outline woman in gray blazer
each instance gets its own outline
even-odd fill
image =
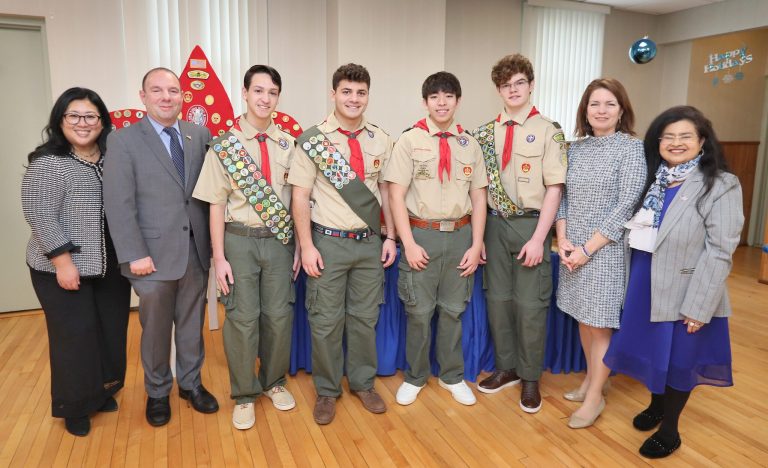
[[[743,223],[742,194],[738,179],[728,171],[722,150],[709,120],[693,107],[679,106],[666,110],[651,123],[644,144],[649,167],[645,198],[638,204],[636,215],[626,224],[631,257],[628,285],[620,329],[613,337],[604,361],[612,370],[629,375],[643,382],[652,393],[650,405],[633,419],[634,428],[645,431],[661,426],[640,448],[640,453],[647,458],[665,458],[680,446],[678,420],[693,388],[698,385],[732,386],[730,343],[727,318],[731,313],[725,282],[731,268],[733,253],[738,244]]]

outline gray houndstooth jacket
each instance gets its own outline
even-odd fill
[[[732,254],[738,245],[744,221],[741,186],[736,176],[727,172],[719,174],[711,191],[703,198],[699,212],[697,205],[704,190],[703,174],[696,168],[684,182],[668,208],[659,230],[653,255],[651,275],[651,321],[655,322],[680,320],[687,317],[707,324],[712,317],[731,316],[731,307],[726,288],[726,280],[732,265]]]

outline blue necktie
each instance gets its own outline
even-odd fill
[[[162,131],[170,136],[170,153],[172,161],[178,172],[183,185],[184,183],[184,154],[183,149],[177,138],[177,130],[173,127],[166,127]]]

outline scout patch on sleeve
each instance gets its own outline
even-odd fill
[[[553,141],[557,142],[558,143],[564,143],[565,141],[564,133],[562,131],[555,133],[553,136]]]

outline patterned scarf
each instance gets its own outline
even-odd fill
[[[660,223],[661,213],[664,203],[666,189],[671,185],[685,180],[698,165],[701,158],[701,154],[694,159],[674,167],[670,169],[665,161],[662,161],[655,175],[656,179],[649,188],[645,196],[642,207],[624,226],[630,230],[629,237],[630,247],[653,253]]]

